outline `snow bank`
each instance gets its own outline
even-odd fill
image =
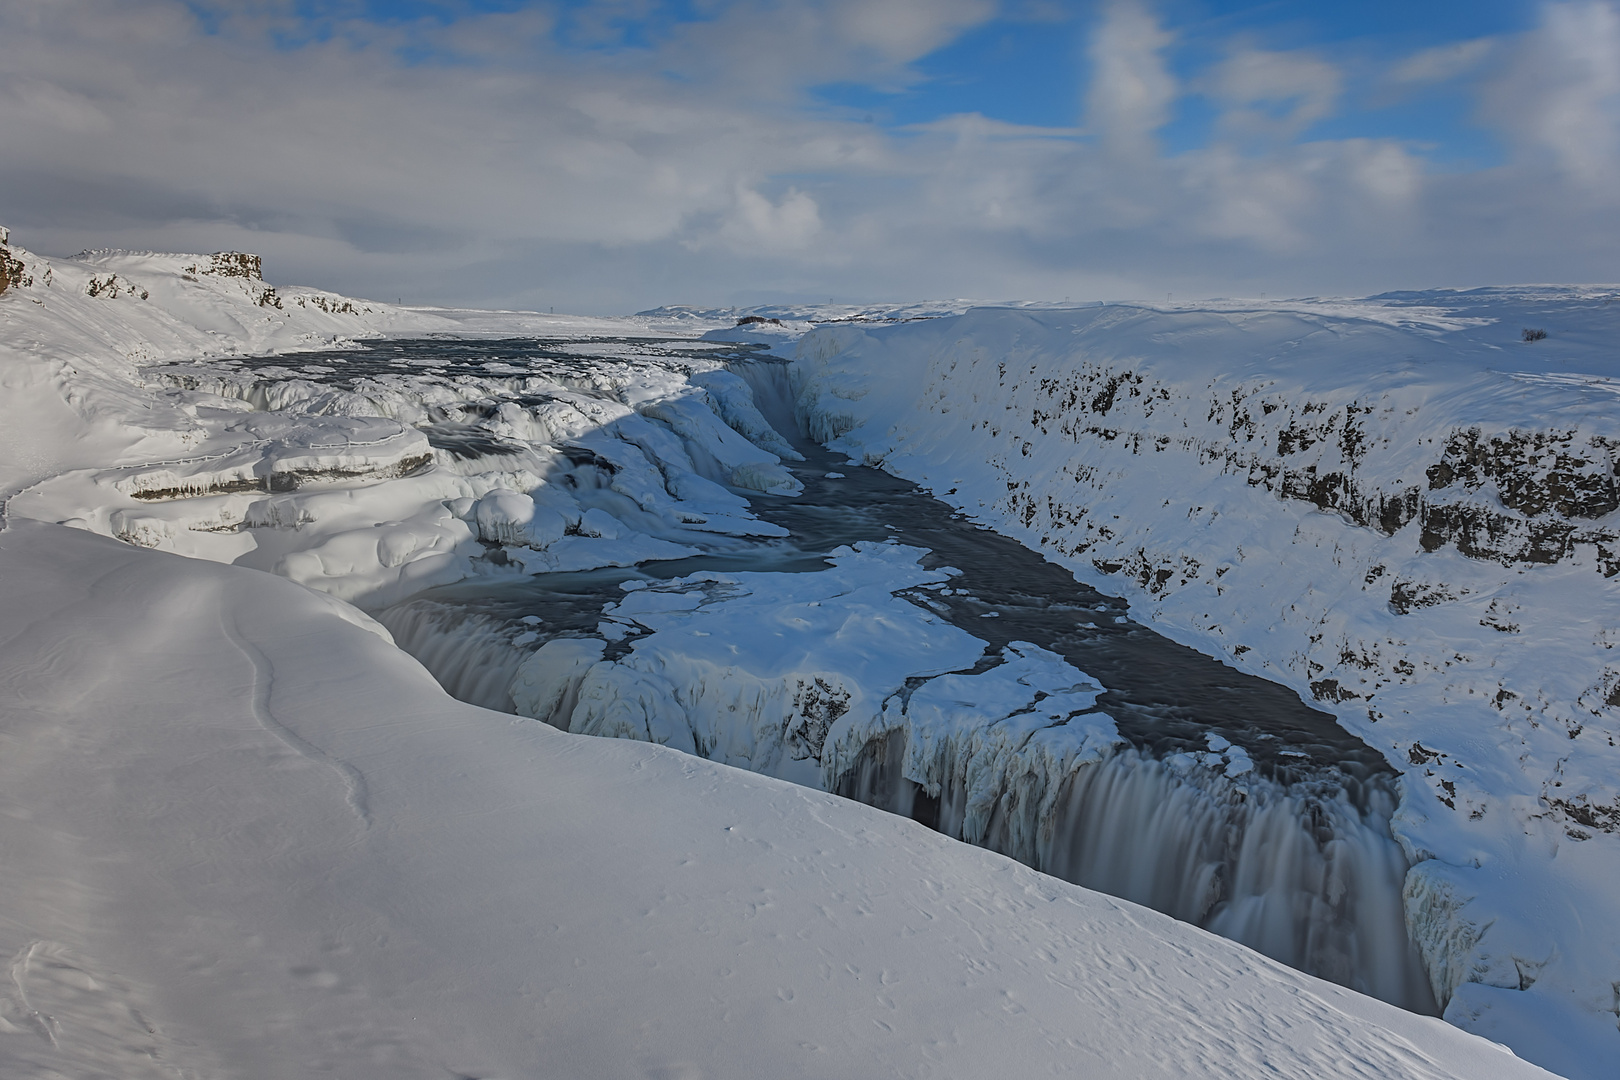
[[[891,327],[821,327],[800,340],[793,372],[801,421],[815,438],[930,487],[942,498],[1066,565],[1186,643],[1299,689],[1406,773],[1395,831],[1418,865],[1407,880],[1408,918],[1450,1019],[1575,1073],[1620,1054],[1613,987],[1620,981],[1620,912],[1611,883],[1620,879],[1620,689],[1620,669],[1608,656],[1618,634],[1620,506],[1613,449],[1619,439],[1616,290],[1535,288],[1165,311],[1119,306],[1045,312],[992,310]],[[1547,329],[1546,339],[1524,341],[1523,328]]]

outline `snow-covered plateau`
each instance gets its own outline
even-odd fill
[[[0,999],[0,1072],[7,1076],[980,1076],[991,1074],[1518,1077],[1606,1075],[1618,1046],[1612,708],[1620,683],[1602,664],[1615,484],[1603,371],[1616,340],[1603,293],[1553,290],[1189,309],[661,309],[618,320],[401,307],[263,283],[255,256],[100,252],[46,260],[0,234],[0,812],[0,950],[13,959]],[[1312,696],[1373,750],[1281,706],[1280,736],[1222,714],[1148,735],[1126,679],[1079,669],[1051,617],[1144,654],[1158,638],[1092,591],[1032,614],[993,595],[933,502],[857,463],[881,464],[1131,603],[1172,636]],[[1183,921],[1030,868],[1143,901]],[[1519,321],[1550,336],[1520,344]]]

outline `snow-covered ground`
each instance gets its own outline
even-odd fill
[[[727,552],[777,534],[736,491],[793,493],[785,445],[726,366],[735,339],[787,342],[803,327],[735,323],[738,313],[657,312],[618,321],[401,308],[263,284],[252,256],[89,255],[53,261],[0,245],[0,498],[0,680],[7,737],[0,878],[13,988],[0,1008],[0,1060],[7,1076],[984,1075],[993,1069],[1106,1075],[1531,1076],[1539,1071],[1471,1036],[1298,973],[1183,923],[1048,878],[878,811],[662,747],[573,735],[452,701],[363,613],[442,581]],[[972,748],[975,784],[1044,746],[1053,773],[1103,759],[1116,738],[1088,677],[1034,646],[1010,647],[989,672],[933,679],[899,708],[854,691],[971,666],[984,645],[894,594],[947,585],[902,546],[852,548],[785,596],[780,575],[698,575],[624,593],[599,636],[637,639],[610,664],[597,641],[552,642],[521,666],[509,692],[531,716],[567,711],[573,729],[662,742],[819,786],[864,736],[904,729],[918,770]],[[618,338],[598,364],[553,363],[531,342],[519,367],[457,362],[455,337]],[[243,362],[244,355],[333,346],[382,335],[446,338],[439,352],[380,349],[367,371]],[[939,310],[785,313],[862,320],[812,334],[805,407],[836,359],[826,337],[892,318],[898,332],[957,323]],[[1580,1002],[1545,1009],[1564,1056],[1530,1040],[1525,1052],[1594,1076]],[[792,675],[798,683],[775,729],[738,727]],[[1240,775],[1244,757],[1211,741],[1206,767]],[[690,337],[690,349],[637,350],[634,339]],[[840,684],[801,681],[808,655]],[[752,648],[741,668],[721,654],[725,639]],[[969,786],[963,822],[989,823]]]

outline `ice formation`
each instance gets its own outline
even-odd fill
[[[11,515],[76,525],[148,547],[269,570],[366,607],[382,607],[429,586],[465,578],[487,563],[486,544],[503,549],[504,564],[529,571],[559,571],[678,558],[780,530],[757,520],[735,488],[791,495],[798,485],[769,446],[794,454],[751,404],[745,384],[722,368],[727,346],[689,343],[679,356],[637,347],[633,341],[591,363],[547,361],[545,349],[530,342],[512,344],[521,368],[480,355],[475,364],[456,368],[454,347],[406,356],[382,350],[367,365],[222,361],[143,366],[139,377],[156,392],[148,406],[173,426],[149,433],[133,460],[56,473],[11,498]]]

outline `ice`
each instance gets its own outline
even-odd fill
[[[477,521],[479,538],[497,543],[529,547],[542,550],[559,540],[567,533],[570,521],[550,506],[539,506],[531,495],[498,488],[479,500],[473,512]]]
[[[886,701],[912,679],[973,665],[984,644],[893,594],[901,588],[946,580],[944,571],[922,569],[917,561],[925,552],[899,545],[865,543],[835,552],[827,571],[804,574],[749,572],[727,575],[701,572],[630,592],[608,611],[619,624],[634,623],[642,632],[623,656],[585,668],[568,666],[577,704],[564,716],[548,694],[531,714],[574,732],[656,741],[754,771],[827,788],[838,760],[822,752],[852,731],[867,732],[880,725]],[[551,642],[540,651],[577,647]]]
[[[84,264],[140,278],[148,295],[111,309],[104,288],[95,299],[74,291],[80,264],[39,263],[43,311],[24,312],[23,329],[38,323],[46,340],[69,342],[86,321],[146,350],[138,377],[126,363],[104,362],[78,393],[89,411],[140,437],[109,446],[94,465],[32,476],[11,495],[8,512],[15,517],[70,523],[158,550],[266,569],[375,610],[423,588],[507,564],[534,572],[632,564],[724,549],[740,537],[784,535],[781,528],[758,520],[732,487],[791,495],[799,486],[768,446],[797,457],[754,407],[747,384],[693,347],[676,358],[639,344],[657,320],[621,321],[607,343],[514,344],[520,364],[472,357],[450,344],[418,343],[404,372],[381,346],[369,352],[335,340],[264,338],[262,347],[329,346],[330,362],[280,364],[241,360],[153,365],[152,349],[206,351],[172,320],[197,316],[205,299],[220,310],[196,330],[229,353],[262,341],[241,328],[239,306],[269,297],[277,324],[352,322],[350,336],[406,327],[422,332],[462,325],[473,316],[428,315],[329,299],[304,304],[261,283],[251,258],[169,257],[98,253]],[[171,327],[169,338],[150,337],[153,317]],[[507,549],[501,558],[482,550],[479,543]]]
[[[1113,719],[1097,707],[1103,687],[1053,652],[1016,640],[998,654],[897,592],[944,587],[949,572],[920,570],[921,549],[869,542],[835,552],[827,570],[805,573],[704,573],[636,586],[603,607],[596,640],[554,637],[524,664],[510,694],[517,711],[579,734],[645,741],[858,798],[1063,877],[1136,900],[1240,940],[1282,961],[1417,1010],[1434,1009],[1418,955],[1406,936],[1400,897],[1406,862],[1389,833],[1389,802],[1358,810],[1332,778],[1291,788],[1256,776],[1244,749],[1211,732],[1207,752],[1183,755],[1166,766],[1125,747]],[[446,671],[438,646],[420,653],[448,688],[465,685],[473,672],[503,670],[504,645],[493,640]],[[475,617],[461,624],[470,641],[490,636]]]

